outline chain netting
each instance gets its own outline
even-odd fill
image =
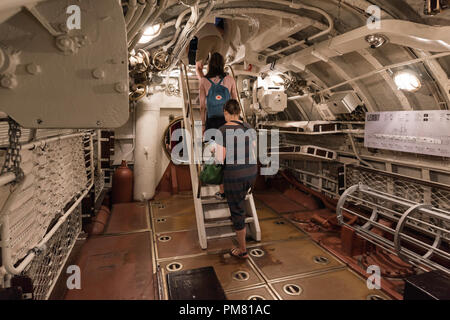
[[[10,139],[13,143],[8,149],[19,150],[19,157],[12,157],[14,152],[5,153],[5,172],[13,171],[12,159],[20,159],[17,165],[23,173],[23,179],[19,181],[15,180],[9,187],[10,193],[0,213],[0,223],[3,229],[3,253],[8,255],[10,261],[16,266],[32,251],[36,252],[36,256],[22,273],[33,281],[34,299],[45,299],[49,296],[63,265],[67,258],[81,230],[81,210],[79,205],[58,228],[46,243],[42,251],[35,251],[36,247],[57,222],[90,185],[93,178],[92,147],[92,138],[91,134],[63,137],[38,144],[32,149],[15,147],[19,136],[14,133],[15,139]]]
[[[18,261],[27,255],[29,251],[42,239],[51,223],[54,219],[63,213],[66,205],[86,188],[88,181],[84,151],[83,138],[80,136],[51,142],[43,147],[38,147],[33,150],[21,150],[22,160],[21,166],[25,174],[23,183],[20,183],[10,196],[1,215],[0,219],[4,219],[3,215],[7,215],[9,228],[9,245],[12,261]]]
[[[2,175],[8,172],[14,173],[16,178],[16,182],[20,182],[23,178],[24,173],[20,166],[21,160],[21,145],[20,140],[22,132],[20,126],[13,119],[9,118],[8,121],[8,147],[6,151],[4,163],[0,173]]]
[[[81,209],[79,205],[68,217],[46,244],[46,249],[40,254],[36,256],[24,272],[25,275],[32,279],[33,286],[33,298],[36,300],[42,300],[48,298],[54,285],[55,284],[69,254],[81,230]]]

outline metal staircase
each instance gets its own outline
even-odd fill
[[[200,109],[198,101],[198,93],[199,83],[196,77],[189,78],[185,64],[180,64],[180,85],[184,102],[183,107],[183,117],[187,136],[183,137],[187,143],[188,154],[196,217],[199,240],[202,249],[206,249],[208,245],[208,240],[232,237],[236,235],[232,227],[230,211],[226,200],[217,200],[213,195],[220,190],[218,185],[201,185],[199,178],[199,174],[202,168],[201,160],[202,154],[202,125],[200,115]],[[261,233],[253,196],[251,193],[246,196],[245,204],[246,208],[246,219],[247,235],[257,241],[261,241]]]

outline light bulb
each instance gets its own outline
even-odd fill
[[[398,89],[413,92],[418,90],[421,86],[421,82],[419,78],[413,71],[405,70],[404,71],[400,71],[394,74],[394,81],[396,84]]]
[[[139,41],[141,44],[147,43],[157,36],[160,32],[162,27],[161,24],[156,24],[146,28],[144,32]]]

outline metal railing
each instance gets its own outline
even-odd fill
[[[187,106],[186,110],[185,119],[189,119],[189,123],[186,124],[185,128],[189,130],[190,136],[191,134],[190,140],[191,142],[189,147],[190,149],[190,153],[192,157],[189,161],[195,166],[198,184],[197,198],[200,198],[201,190],[201,183],[200,178],[201,166],[200,155],[196,154],[199,149],[196,145],[196,132],[194,114],[193,116],[194,111],[192,105],[192,101],[190,91],[189,81],[187,69],[184,63],[180,62],[180,76],[183,95],[184,101],[185,106]],[[190,139],[184,140],[188,143]],[[202,138],[199,143],[202,143]]]
[[[39,292],[35,298],[46,298],[54,284],[62,266],[81,229],[81,221],[80,204],[94,184],[94,163],[93,132],[85,131],[41,140],[22,145],[21,153],[22,157],[21,167],[24,172],[24,179],[19,183],[11,185],[11,192],[0,214],[2,245],[2,264],[7,273],[11,275],[17,275],[26,274],[32,279],[34,284],[40,286]],[[7,174],[8,178],[0,177],[3,185],[14,180],[14,174]],[[48,271],[43,278],[38,275],[51,265],[54,272],[49,275]],[[64,229],[74,231],[68,234],[60,231]]]
[[[336,211],[338,222],[352,229],[366,240],[395,254],[403,260],[424,270],[428,268],[441,270],[449,274],[450,256],[448,249],[450,238],[450,212],[428,204],[415,202],[402,196],[398,196],[375,189],[361,183],[349,187],[342,195],[337,205]],[[352,225],[345,223],[343,216],[343,212],[358,217],[358,222]]]
[[[243,120],[246,121],[247,121],[246,114],[240,98],[239,93],[237,95],[238,100],[242,115]],[[233,78],[237,83],[237,79],[236,77],[233,69],[231,65],[227,65],[226,68],[228,68],[231,72]]]
[[[345,169],[345,182],[347,187],[361,183],[382,192],[386,191],[392,195],[402,197],[408,200],[415,202],[428,204],[437,208],[446,210],[450,210],[450,186],[443,184],[406,176],[398,174],[355,165],[347,165]]]
[[[195,145],[198,143],[202,143],[203,139],[202,136],[199,142],[196,139],[198,135],[196,131],[194,115],[194,110],[192,104],[191,94],[187,69],[186,65],[180,61],[180,83],[182,87],[182,90],[185,107],[185,119],[191,123],[186,123],[186,129],[188,129],[191,136],[191,142],[190,147],[192,158],[191,160],[195,166],[196,173],[197,177],[198,187],[197,194],[197,198],[200,198],[201,194],[201,190],[202,184],[200,180],[201,165],[202,161],[201,146]],[[242,116],[245,122],[246,120],[245,111],[238,95],[238,100],[241,111]],[[232,68],[229,64],[227,67],[231,71],[233,79],[236,79]],[[200,154],[197,152],[200,151]]]

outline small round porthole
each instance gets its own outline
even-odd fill
[[[248,299],[245,300],[266,300],[265,298],[259,295],[252,295],[246,298]]]
[[[171,240],[172,238],[170,236],[164,235],[165,236],[161,236],[157,239],[161,242],[167,242]]]
[[[249,273],[245,271],[237,271],[232,274],[233,279],[239,281],[245,281],[249,280]]]
[[[166,266],[166,270],[170,272],[173,272],[181,270],[183,266],[181,263],[177,262],[173,262],[171,263]]]
[[[386,299],[382,297],[382,296],[374,294],[369,294],[371,295],[368,295],[366,299],[369,300],[384,300]]]
[[[257,248],[250,250],[250,255],[254,257],[260,257],[264,256],[265,252],[261,249]]]
[[[303,290],[302,289],[301,287],[295,284],[287,284],[283,286],[283,290],[286,294],[294,296],[297,296],[301,294]]]
[[[314,256],[313,259],[315,263],[320,264],[327,264],[329,263],[329,259],[323,256]]]
[[[166,219],[164,218],[158,218],[157,221],[158,223],[162,223],[166,222]]]

